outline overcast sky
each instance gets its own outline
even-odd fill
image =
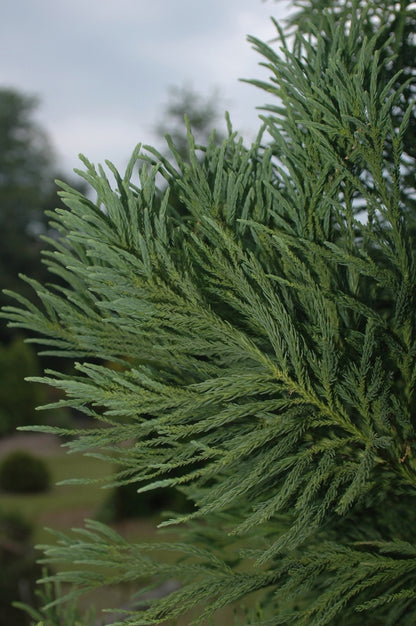
[[[282,20],[289,14],[286,1],[234,0],[2,0],[0,10],[0,86],[14,88],[40,97],[38,117],[47,131],[59,157],[61,166],[67,171],[79,165],[78,153],[82,153],[95,163],[110,159],[122,170],[134,146],[139,142],[155,144],[154,128],[168,99],[169,87],[187,85],[203,95],[208,95],[217,87],[222,97],[222,108],[230,111],[234,127],[251,139],[258,127],[256,107],[269,99],[255,87],[239,82],[239,78],[266,77],[267,73],[259,67],[260,57],[246,41],[247,33],[268,41],[277,35],[269,16]]]

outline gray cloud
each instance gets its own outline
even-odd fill
[[[206,95],[217,86],[238,129],[254,134],[258,126],[255,106],[263,103],[266,97],[254,88],[238,82],[239,78],[266,76],[258,67],[259,60],[246,41],[246,34],[253,34],[265,40],[276,33],[269,19],[270,14],[281,20],[287,13],[286,4],[253,0],[213,0],[203,2],[198,0],[77,0],[65,2],[54,0],[21,0],[4,4],[0,12],[0,84],[9,86],[39,95],[41,102],[40,116],[66,168],[77,166],[77,153],[82,152],[95,163],[108,158],[122,168],[137,141],[155,142],[152,130],[167,96],[168,86],[187,84]]]

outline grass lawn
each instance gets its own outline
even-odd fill
[[[99,483],[84,485],[58,485],[54,484],[65,479],[86,477],[98,480],[108,475],[111,471],[109,464],[96,459],[78,454],[60,454],[53,456],[43,457],[51,473],[53,486],[48,492],[36,494],[11,494],[3,492],[0,497],[1,508],[6,511],[17,511],[32,522],[35,526],[34,543],[42,542],[46,539],[50,540],[50,535],[45,533],[43,525],[62,528],[69,528],[80,523],[84,517],[94,516],[108,495],[108,491],[102,488]]]

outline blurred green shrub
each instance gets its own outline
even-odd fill
[[[31,524],[18,513],[7,513],[0,511],[0,626],[27,626],[30,622],[27,616],[23,612],[12,606],[12,602],[17,601],[28,603],[32,606],[36,606],[35,584],[41,573],[40,567],[36,563],[36,554],[31,542],[32,530]]]
[[[40,492],[48,490],[51,484],[51,480],[50,473],[46,464],[42,459],[24,451],[14,451],[5,457],[0,467],[0,488],[6,491],[16,493],[23,493]]]
[[[37,357],[31,345],[24,342],[23,338],[17,337],[8,345],[0,345],[0,436],[13,432],[18,426],[39,423],[39,415],[35,415],[35,408],[45,402],[45,390],[38,384],[24,382],[24,378],[30,376],[37,376],[40,372]]]

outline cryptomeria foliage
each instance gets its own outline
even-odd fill
[[[141,491],[171,485],[179,487],[194,504],[194,513],[170,518],[164,524],[177,529],[178,543],[130,544],[106,526],[92,522],[69,536],[59,535],[59,545],[45,548],[46,562],[66,567],[53,578],[75,585],[70,595],[121,581],[137,581],[137,589],[172,578],[180,583],[178,591],[126,615],[124,624],[158,624],[195,608],[199,624],[228,604],[247,605],[246,623],[266,625],[370,624],[413,625],[416,621],[416,531],[415,390],[416,372],[414,155],[406,149],[413,104],[409,83],[400,79],[400,57],[391,58],[392,21],[374,25],[368,38],[368,24],[377,18],[358,2],[348,12],[326,11],[315,28],[312,20],[300,23],[290,45],[280,32],[281,56],[266,44],[252,39],[271,72],[270,82],[258,84],[277,96],[257,141],[248,149],[232,132],[220,147],[212,140],[201,159],[189,131],[189,157],[184,161],[171,145],[175,165],[150,148],[135,153],[123,177],[108,163],[116,184],[85,160],[84,177],[97,192],[95,202],[63,184],[62,196],[68,208],[50,215],[61,236],[44,255],[51,272],[65,280],[65,288],[32,283],[41,303],[38,308],[17,295],[18,306],[6,309],[12,325],[32,330],[48,353],[76,361],[75,376],[49,370],[41,380],[65,392],[60,405],[73,407],[97,419],[97,427],[85,432],[59,431],[74,437],[68,447],[83,451],[101,449],[100,455],[121,466],[118,483],[135,482]],[[411,10],[404,1],[395,9],[405,25],[414,23]],[[163,560],[163,550],[177,556]]]

